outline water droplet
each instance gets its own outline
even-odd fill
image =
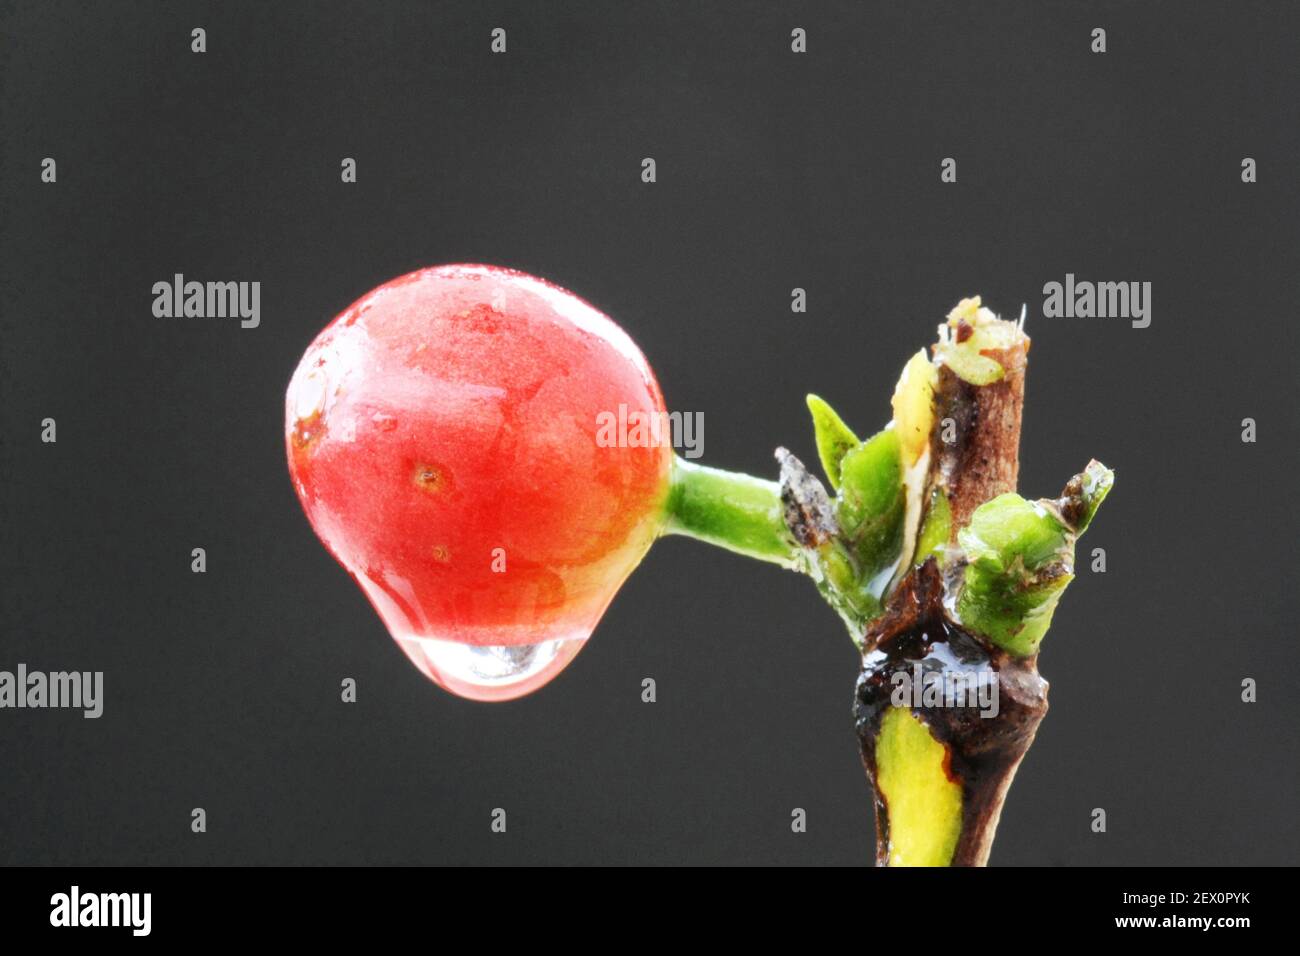
[[[417,636],[401,637],[394,635],[398,645],[421,672],[448,691],[468,699],[483,701],[506,701],[523,696],[547,684],[562,671],[585,645],[587,635],[543,641],[533,644],[499,645],[477,645]]]
[[[529,694],[553,680],[573,659],[584,646],[596,624],[574,624],[562,630],[554,628],[542,632],[559,636],[530,643],[519,639],[528,633],[515,626],[509,644],[488,645],[427,636],[439,632],[439,624],[428,619],[410,583],[396,575],[372,569],[357,574],[357,581],[367,593],[394,640],[421,673],[451,693],[476,701],[506,701]]]

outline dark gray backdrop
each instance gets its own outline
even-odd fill
[[[977,292],[1006,316],[1027,302],[1033,342],[1020,490],[1045,496],[1094,455],[1117,469],[1117,488],[1085,543],[1107,549],[1108,574],[1082,573],[1066,597],[1042,656],[1053,708],[1012,790],[992,860],[999,864],[1284,863],[1297,856],[1295,516],[1298,98],[1295,5],[1278,3],[1023,4],[115,4],[4,4],[2,251],[4,522],[0,666],[106,671],[106,714],[0,711],[0,861],[11,863],[865,863],[872,853],[869,800],[849,717],[856,662],[846,635],[806,580],[680,538],[659,543],[620,593],[586,651],[546,690],[509,705],[468,704],[433,687],[406,662],[363,597],[314,539],[285,476],[281,394],[304,347],[332,316],[380,281],[428,263],[479,260],[516,266],[570,287],[615,317],[644,348],[673,408],[704,412],[706,461],[774,477],[773,446],[815,456],[802,396],[816,389],[866,433],[885,421],[896,372],[960,296]],[[151,284],[172,275],[262,281],[262,324],[153,318]],[[1153,324],[1041,318],[1042,284],[1065,276],[1153,282]],[[492,27],[508,29],[509,53],[489,54]],[[492,835],[489,811],[508,808],[509,833]],[[340,183],[342,157],[358,159],[359,183]],[[792,27],[808,30],[808,54],[789,52]],[[1089,52],[1092,27],[1108,29],[1108,53]],[[807,315],[789,311],[793,286],[808,289]],[[339,682],[357,679],[359,703],[339,703]],[[208,833],[190,833],[190,808],[207,809]],[[939,182],[944,156],[958,159],[958,184]],[[189,572],[194,546],[208,549],[207,575]],[[1259,703],[1239,702],[1245,676],[1259,680]],[[44,156],[57,158],[58,184],[39,182]],[[1089,832],[1092,808],[1108,810],[1108,833]],[[1258,160],[1259,183],[1240,182],[1244,156]],[[658,680],[659,703],[640,702],[644,676]],[[807,809],[808,833],[790,832],[791,808]],[[642,157],[657,159],[658,183],[640,182]],[[189,52],[194,26],[207,29],[208,53]],[[57,445],[38,438],[45,416],[58,419]],[[1258,420],[1259,442],[1240,442],[1245,416]]]

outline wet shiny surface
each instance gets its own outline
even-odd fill
[[[374,290],[335,319],[307,349],[286,394],[286,446],[293,483],[317,535],[362,587],[393,635],[426,675],[462,695],[498,699],[526,692],[560,671],[589,635],[616,591],[659,532],[671,458],[669,447],[603,447],[597,443],[597,416],[625,405],[632,410],[663,411],[662,396],[644,359],[626,334],[587,303],[534,277],[489,267],[449,266],[415,272]],[[533,654],[514,654],[515,678],[429,641],[492,648],[535,647]],[[544,649],[553,641],[566,642],[559,653]]]
[[[993,677],[997,710],[940,700],[934,706],[908,706],[947,750],[946,776],[962,788],[962,829],[953,858],[954,865],[983,865],[1006,791],[1047,710],[1047,683],[1037,672],[1035,658],[1015,659],[953,620],[944,605],[944,583],[934,557],[904,577],[890,601],[887,613],[871,624],[864,637],[866,647],[854,696],[854,714],[865,770],[873,783],[876,814],[878,864],[888,862],[890,810],[878,787],[875,753],[884,717],[894,705],[894,675],[924,673],[953,678],[961,675],[964,687],[977,687],[982,675]]]

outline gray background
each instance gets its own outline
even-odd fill
[[[977,292],[1005,316],[1028,304],[1033,342],[1020,490],[1050,495],[1093,454],[1118,470],[1117,488],[1085,543],[1107,548],[1108,574],[1080,574],[1042,653],[1053,708],[1012,790],[993,855],[994,864],[1288,863],[1297,857],[1295,532],[1298,84],[1293,3],[1109,4],[231,4],[4,4],[2,216],[3,623],[0,668],[105,670],[107,709],[98,722],[60,711],[0,711],[0,861],[8,863],[866,863],[872,852],[869,799],[849,718],[856,659],[840,625],[806,580],[680,538],[660,542],[622,590],[585,652],[543,692],[508,705],[469,704],[434,688],[406,662],[363,597],[315,540],[286,479],[281,394],[304,347],[331,317],[375,284],[422,265],[459,260],[510,264],[570,287],[615,317],[644,348],[674,409],[705,412],[705,461],[774,477],[773,446],[815,456],[802,396],[815,388],[865,433],[885,422],[894,377],[958,297]],[[1041,318],[1042,285],[1065,276],[1153,282],[1153,324]],[[153,318],[151,285],[172,276],[262,281],[262,324]],[[489,55],[489,30],[508,28],[509,54]],[[1259,704],[1239,703],[1241,677],[1259,680]],[[1109,53],[1089,53],[1091,27],[1108,28]],[[808,289],[808,315],[790,314],[791,287]],[[508,809],[509,834],[490,834],[489,811]],[[42,157],[58,159],[58,185],[38,181]],[[339,703],[340,679],[358,679],[359,703]],[[339,183],[343,156],[359,160],[359,183]],[[1241,157],[1258,159],[1259,183],[1240,183]],[[809,53],[789,52],[791,27],[809,31]],[[939,182],[942,157],[958,158],[958,184]],[[208,30],[208,53],[189,53],[191,27]],[[656,157],[659,183],[640,183],[641,157]],[[1091,808],[1107,808],[1109,833],[1089,832]],[[208,574],[189,572],[193,546],[208,549]],[[1259,420],[1258,444],[1239,441],[1242,417]],[[808,833],[790,833],[791,807],[808,810]],[[58,444],[38,440],[43,417],[58,419]],[[659,703],[639,701],[644,676],[658,680]],[[194,806],[208,810],[208,833],[189,832]]]

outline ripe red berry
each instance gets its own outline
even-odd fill
[[[627,410],[663,414],[664,402],[651,370],[632,340],[604,314],[565,290],[523,273],[482,265],[451,265],[420,270],[378,287],[338,316],[307,349],[289,385],[286,400],[286,441],[291,477],[309,520],[324,544],[360,584],[402,649],[423,673],[449,690],[474,699],[501,700],[524,695],[555,677],[582,647],[615,593],[661,530],[673,455],[667,442],[651,447],[605,447],[598,439],[598,416]]]

